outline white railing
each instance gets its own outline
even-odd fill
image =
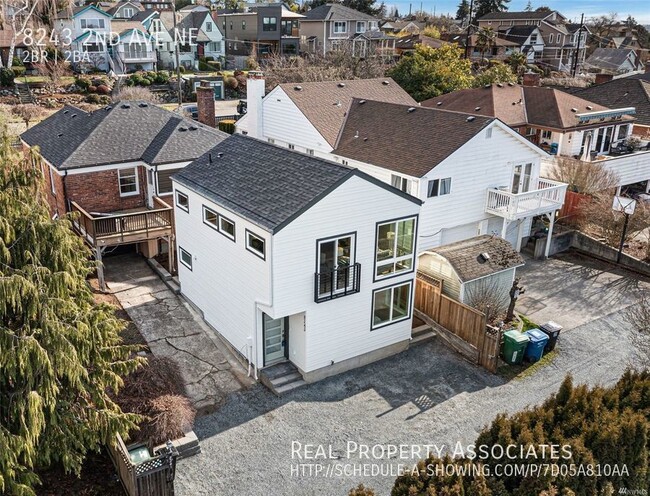
[[[150,61],[156,60],[156,53],[153,51],[131,51],[127,50],[123,52],[123,57],[125,61]]]
[[[516,220],[553,211],[561,208],[564,202],[567,184],[541,178],[537,180],[535,189],[527,192],[517,194],[497,189],[488,189],[487,194],[485,212],[511,220]]]

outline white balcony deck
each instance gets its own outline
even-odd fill
[[[564,202],[567,184],[541,178],[536,181],[535,189],[527,192],[515,194],[497,189],[491,189],[487,190],[485,211],[489,213],[512,221],[551,212],[561,208]]]

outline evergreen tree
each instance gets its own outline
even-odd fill
[[[528,1],[525,8],[524,7],[524,11],[529,12],[533,11],[532,4],[531,0],[528,0]]]
[[[455,18],[457,20],[461,20],[461,21],[469,17],[470,13],[470,6],[468,0],[461,0],[460,5],[459,3]]]
[[[78,473],[86,453],[114,440],[116,433],[124,435],[135,426],[136,416],[124,413],[108,396],[107,391],[117,391],[122,384],[121,377],[136,369],[141,360],[132,358],[133,349],[122,345],[119,335],[122,325],[111,306],[96,304],[86,278],[93,269],[88,250],[80,238],[73,233],[69,219],[51,220],[40,190],[42,176],[39,157],[35,154],[25,157],[13,149],[5,135],[0,146],[0,494],[32,495],[39,480],[33,469],[56,463],[62,464],[65,470]]]
[[[375,6],[376,0],[343,0],[342,4],[347,7],[369,15],[376,16],[380,16],[382,13],[382,9],[383,3],[379,6]]]
[[[455,45],[445,45],[436,49],[418,44],[414,53],[403,57],[388,74],[416,100],[420,101],[453,91],[470,87],[472,83],[471,64],[469,60],[462,58],[462,50]]]
[[[399,19],[400,15],[397,7],[395,7],[394,11],[394,15],[393,13],[395,19]]]
[[[475,14],[475,18],[479,19],[483,16],[492,12],[502,12],[508,9],[507,5],[511,0],[477,0],[476,3]]]

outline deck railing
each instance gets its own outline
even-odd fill
[[[337,268],[330,271],[326,271],[315,274],[314,285],[315,297],[315,302],[318,303],[360,292],[360,278],[361,266],[359,262],[349,266]]]
[[[513,220],[519,219],[559,209],[563,205],[567,184],[547,179],[539,178],[535,189],[527,192],[517,194],[497,189],[490,189],[487,192],[486,205],[486,212]]]
[[[154,200],[154,209],[122,214],[109,214],[105,215],[89,213],[75,202],[71,202],[71,211],[77,213],[73,222],[75,227],[90,244],[94,245],[101,240],[119,243],[127,241],[127,237],[140,236],[146,239],[152,238],[162,230],[171,229],[173,224],[173,208],[157,197]]]

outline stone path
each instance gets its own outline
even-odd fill
[[[242,367],[216,336],[180,297],[172,293],[147,264],[144,258],[134,254],[105,258],[107,284],[110,292],[114,294],[140,331],[154,355],[172,357],[178,364],[186,384],[187,393],[199,415],[214,412],[224,401],[227,395],[254,384]]]

